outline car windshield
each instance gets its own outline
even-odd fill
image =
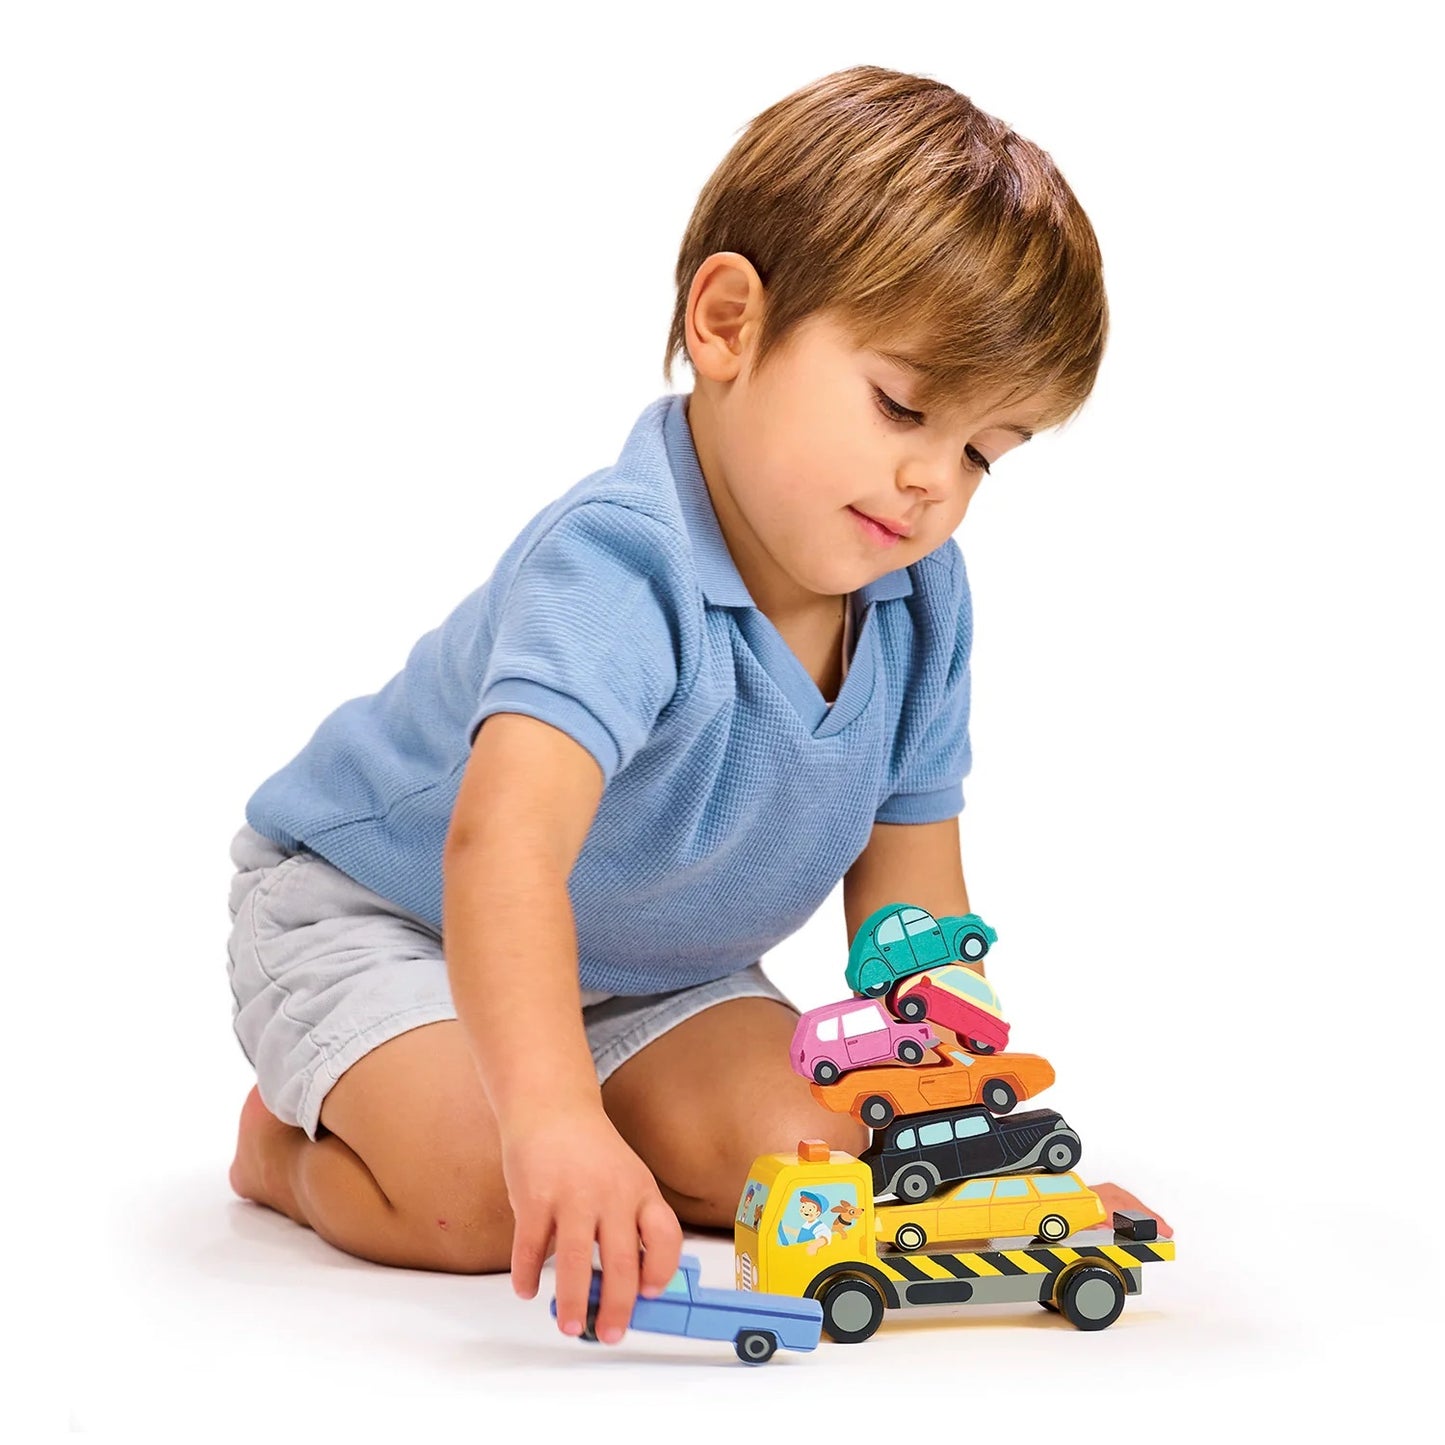
[[[994,1010],[998,1007],[997,995],[987,980],[972,970],[956,966],[941,970],[935,977],[935,981],[952,991],[973,999]]]
[[[690,1292],[688,1286],[686,1271],[680,1268],[668,1283],[663,1291],[663,1295],[680,1295],[687,1298]]]

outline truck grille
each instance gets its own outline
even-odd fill
[[[750,1291],[755,1288],[755,1276],[753,1262],[749,1254],[744,1253],[739,1256],[739,1288]]]

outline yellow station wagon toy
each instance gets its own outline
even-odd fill
[[[1067,1172],[976,1178],[953,1186],[920,1203],[877,1206],[880,1240],[904,1250],[920,1250],[931,1241],[968,1241],[1006,1236],[1043,1238],[1051,1243],[1061,1241],[1076,1231],[1094,1228],[1106,1222],[1107,1214],[1097,1194],[1086,1187],[1077,1173]]]

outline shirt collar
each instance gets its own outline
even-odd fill
[[[675,393],[665,411],[663,428],[667,456],[676,484],[681,510],[693,548],[705,601],[720,607],[752,607],[756,606],[730,555],[703,476],[685,411],[685,396]],[[864,587],[857,594],[862,605],[911,595],[914,586],[908,569],[904,568],[887,573]]]

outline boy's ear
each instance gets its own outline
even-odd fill
[[[698,375],[717,382],[732,382],[745,368],[761,324],[765,298],[762,282],[751,262],[738,252],[718,252],[707,257],[696,270],[690,289],[686,311],[686,343],[692,366]]]

